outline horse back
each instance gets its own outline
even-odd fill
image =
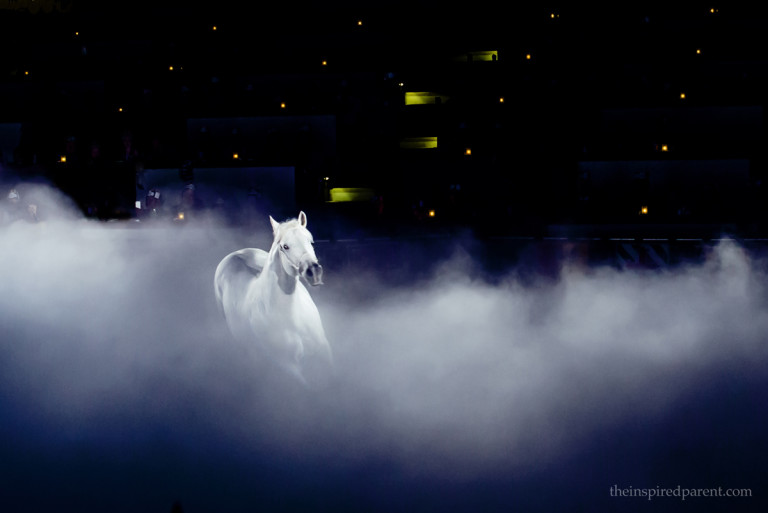
[[[216,296],[220,306],[224,306],[224,302],[232,298],[244,298],[246,289],[253,279],[260,275],[267,261],[268,255],[266,251],[255,248],[246,248],[231,253],[224,258],[217,267],[214,281]]]

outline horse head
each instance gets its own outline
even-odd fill
[[[270,220],[273,230],[274,238],[273,247],[276,251],[283,269],[287,274],[304,278],[310,284],[314,286],[321,285],[323,270],[315,254],[312,235],[306,227],[307,223],[306,215],[302,210],[297,219],[278,224],[270,215]]]

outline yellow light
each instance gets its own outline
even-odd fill
[[[215,31],[217,30],[217,26],[213,25],[215,26],[212,26],[212,30]]]
[[[24,73],[26,77],[27,76],[29,75],[29,71],[25,71]]]
[[[287,105],[283,102],[281,102],[280,107],[282,109],[284,109],[286,106]]]
[[[325,60],[322,61],[322,66],[326,66],[327,65],[327,61]]]
[[[179,212],[178,215],[178,220],[184,220],[185,217],[184,212]]]
[[[464,155],[469,156],[471,155],[471,148],[466,148],[464,152]]]
[[[66,161],[66,157],[65,155],[61,155],[59,160],[61,163],[65,163]]]
[[[531,59],[531,55],[529,52],[528,54],[526,54],[525,58],[527,59],[525,60],[529,60]]]
[[[455,55],[454,60],[458,62],[493,62],[498,60],[498,50],[483,50],[481,51],[475,51],[465,52]]]
[[[668,151],[668,147],[666,144],[661,146],[661,150],[662,152],[666,152]]]
[[[358,26],[362,26],[362,20],[358,20],[357,23]]]
[[[174,67],[173,66],[169,66],[169,71],[173,71]]]
[[[239,158],[239,154],[237,153],[233,153],[233,157],[232,155],[233,160],[238,160]]]
[[[118,112],[123,112],[123,108],[121,107],[119,107],[118,110]]]
[[[504,97],[500,97],[499,99],[499,103],[504,103]]]
[[[696,49],[696,54],[699,55],[701,54],[701,50],[700,49]]]
[[[646,206],[642,206],[640,210],[640,214],[643,215],[647,215],[648,213],[648,207]]]
[[[686,94],[685,93],[681,93],[680,95],[680,99],[684,99],[686,98]]]
[[[357,202],[369,202],[375,197],[375,190],[368,188],[333,188],[329,190],[330,198],[330,202],[336,203]]]
[[[425,92],[405,92],[404,101],[405,105],[431,105],[439,103],[443,103],[450,99],[449,97],[436,92]]]
[[[438,137],[409,137],[401,140],[400,143],[400,148],[405,149],[433,149],[438,147]]]
[[[430,217],[435,217],[436,213],[435,210],[429,210],[428,215]]]

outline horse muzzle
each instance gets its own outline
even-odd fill
[[[315,262],[302,262],[300,269],[300,273],[309,284],[313,286],[322,285],[323,268],[319,263]]]

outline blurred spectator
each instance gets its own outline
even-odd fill
[[[93,140],[90,145],[88,154],[84,169],[83,168],[82,189],[78,195],[84,213],[89,217],[98,217],[101,211],[105,210],[103,191],[107,188],[108,172],[108,168],[102,150],[101,143],[97,140]]]
[[[180,221],[193,219],[196,213],[201,211],[205,208],[203,202],[196,193],[194,184],[189,183],[185,185],[183,190],[182,190],[180,203],[177,208],[177,213],[176,220]]]
[[[145,198],[145,209],[142,216],[147,219],[158,219],[163,217],[163,202],[164,198],[159,190],[155,188],[149,190]]]
[[[122,151],[117,160],[128,163],[134,162],[140,158],[139,152],[135,143],[135,139],[133,134],[130,130],[126,130],[121,134]]]
[[[102,191],[103,210],[99,212],[99,217],[103,219],[122,219],[132,217],[135,211],[135,203],[137,179],[143,168],[143,158],[137,145],[135,136],[131,130],[125,130],[121,135],[120,151],[116,157],[115,161],[108,163],[108,180],[104,183],[105,187]]]
[[[25,221],[30,223],[34,223],[38,222],[37,211],[37,205],[30,203],[22,202],[21,197],[17,189],[13,188],[9,192],[5,200],[2,210],[2,225],[5,226],[12,224],[18,221]]]

